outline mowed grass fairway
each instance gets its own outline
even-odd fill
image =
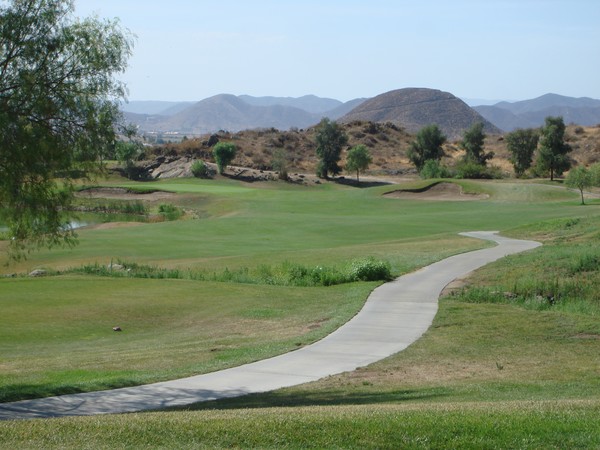
[[[600,428],[597,416],[600,409],[600,307],[593,295],[599,279],[592,255],[598,254],[600,207],[597,200],[581,208],[576,194],[555,186],[521,182],[461,182],[465,191],[489,193],[490,199],[468,202],[412,201],[381,197],[398,186],[359,189],[330,185],[306,187],[178,180],[134,186],[178,192],[170,202],[188,209],[197,219],[80,231],[80,245],[73,249],[36,252],[25,262],[2,269],[6,272],[24,272],[37,267],[62,270],[95,262],[104,265],[116,259],[163,267],[210,272],[248,268],[249,273],[288,262],[341,267],[356,258],[371,256],[389,261],[396,276],[447,256],[488,245],[456,234],[464,230],[501,230],[513,236],[544,240],[545,247],[495,263],[477,274],[476,283],[490,289],[444,298],[432,328],[407,350],[371,366],[314,383],[267,394],[198,405],[197,410],[41,421],[0,423],[0,445],[10,447],[80,448],[123,447],[204,448],[243,447],[389,448],[506,447],[599,448]],[[0,335],[3,400],[141,383],[219,369],[291,350],[325,335],[357,312],[375,284],[362,282],[326,287],[301,287],[164,279],[105,278],[71,273],[39,279],[0,279],[3,325]],[[577,308],[499,300],[498,293],[546,283],[546,278],[561,279],[559,288],[584,300]],[[573,268],[579,268],[576,276],[590,281],[589,291],[572,291],[565,281],[573,277]],[[111,332],[114,325],[123,326],[123,333]]]

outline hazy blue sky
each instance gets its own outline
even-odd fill
[[[129,70],[120,78],[128,84],[131,100],[198,100],[221,93],[284,96],[318,95],[344,101],[359,97],[371,97],[390,90],[407,87],[426,87],[444,90],[463,98],[473,98],[517,100],[531,98],[550,92],[571,96],[600,98],[600,0],[233,0],[76,0],[76,15],[85,16],[95,13],[104,18],[120,18],[121,24],[138,36]]]

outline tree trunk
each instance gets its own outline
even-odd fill
[[[357,185],[361,184],[360,183],[359,178],[359,170],[357,170]]]

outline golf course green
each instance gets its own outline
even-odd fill
[[[0,329],[0,401],[7,401],[141,384],[219,370],[290,351],[318,340],[352,318],[378,282],[344,279],[352,264],[367,259],[386,263],[395,277],[444,258],[491,244],[457,235],[461,231],[496,230],[508,236],[539,240],[544,246],[524,254],[507,257],[476,272],[463,287],[441,301],[438,315],[426,335],[405,351],[363,369],[276,392],[197,405],[187,410],[117,416],[0,423],[0,446],[60,448],[147,447],[207,448],[238,447],[340,448],[547,447],[591,448],[600,446],[598,354],[600,350],[599,245],[600,201],[592,199],[580,207],[577,193],[540,181],[456,181],[464,193],[486,194],[471,201],[441,201],[384,196],[399,188],[419,190],[433,183],[422,181],[366,188],[329,184],[308,187],[276,183],[243,183],[232,180],[177,179],[142,184],[112,180],[105,186],[166,191],[174,195],[148,204],[151,211],[168,202],[186,213],[178,220],[106,223],[78,230],[78,246],[36,251],[20,262],[9,262],[3,250],[0,285],[3,325]],[[44,277],[27,277],[35,268],[47,271]],[[124,269],[105,270],[118,264]]]

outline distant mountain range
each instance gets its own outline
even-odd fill
[[[198,135],[223,130],[237,132],[245,129],[264,128],[273,128],[284,130],[294,127],[301,128],[309,127],[317,123],[325,116],[335,120],[350,111],[365,99],[357,99],[344,103],[338,100],[309,96],[296,98],[286,97],[267,97],[237,96],[226,94],[219,94],[196,103],[150,102],[132,102],[122,106],[127,120],[138,125],[143,132],[153,132],[162,133],[175,132],[182,134]]]
[[[454,139],[475,122],[483,122],[487,132],[492,134],[522,128],[537,127],[542,125],[546,116],[563,116],[566,123],[575,123],[588,126],[600,123],[600,100],[566,97],[554,94],[548,94],[536,99],[516,102],[499,102],[493,105],[484,105],[469,107],[466,103],[449,93],[431,89],[417,88],[409,88],[391,91],[369,99],[360,98],[344,103],[338,100],[310,95],[296,98],[290,97],[256,97],[245,95],[239,96],[221,94],[196,102],[133,101],[122,106],[127,120],[139,126],[141,132],[170,133],[196,135],[225,130],[234,132],[246,129],[263,128],[274,128],[282,130],[293,128],[305,128],[315,125],[324,117],[341,121],[364,120],[376,122],[391,122],[414,133],[427,124],[436,123],[449,138]]]
[[[473,108],[488,120],[504,131],[512,131],[518,128],[535,128],[543,125],[546,117],[551,116],[562,116],[566,124],[572,123],[585,126],[592,126],[600,123],[600,101],[586,97],[578,98],[568,97],[555,94],[547,94],[534,99],[515,102],[500,102],[493,105],[481,105]]]

